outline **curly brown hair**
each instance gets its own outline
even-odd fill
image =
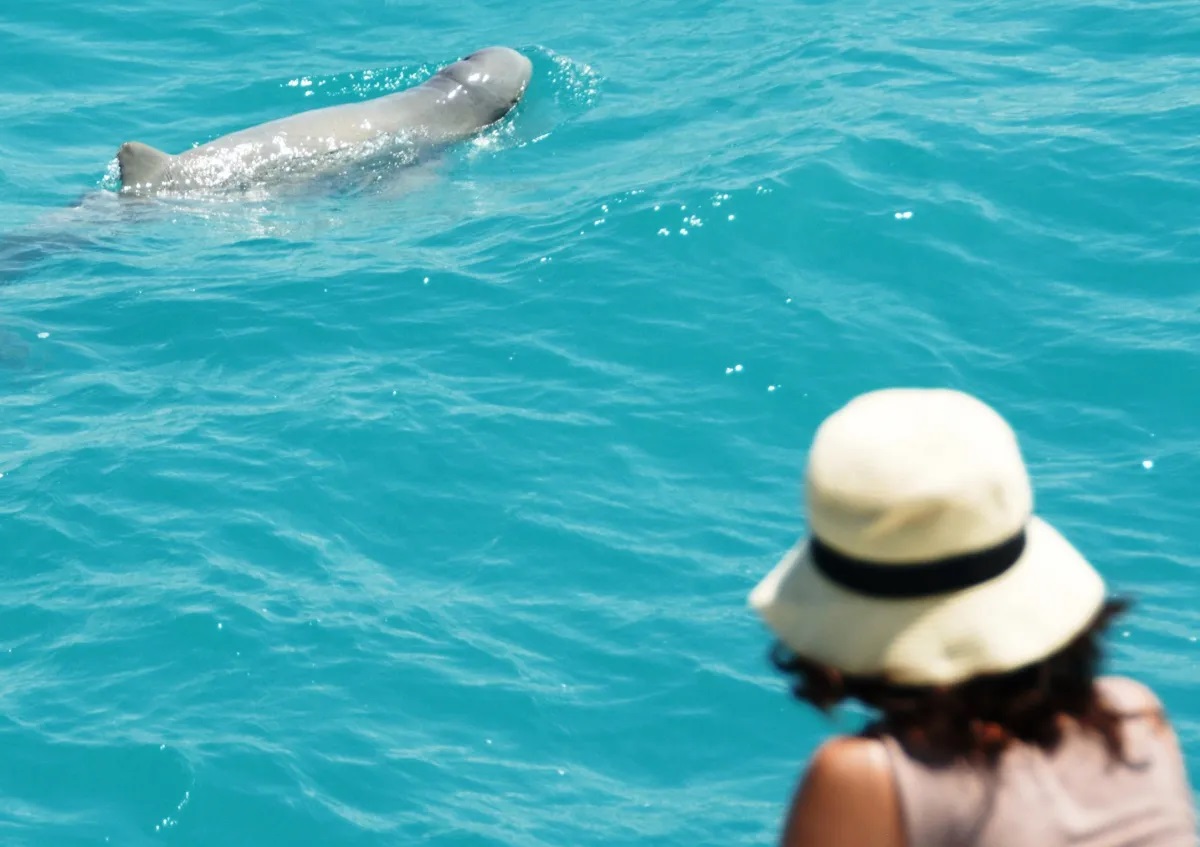
[[[880,713],[880,718],[866,728],[862,734],[875,737],[885,734],[917,747],[928,757],[945,759],[962,757],[994,764],[1005,747],[1018,740],[1052,751],[1063,738],[1063,716],[1099,735],[1111,755],[1124,758],[1120,724],[1125,715],[1105,706],[1094,685],[1102,658],[1101,640],[1110,623],[1132,605],[1127,599],[1111,599],[1104,604],[1087,628],[1057,652],[1038,662],[1005,673],[978,676],[952,686],[916,686],[895,684],[882,677],[852,676],[788,652],[778,641],[771,647],[770,660],[778,670],[794,678],[789,685],[795,697],[826,713],[844,700],[853,699]]]

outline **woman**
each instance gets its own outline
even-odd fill
[[[820,425],[811,449],[805,478],[809,534],[755,587],[749,601],[778,638],[773,658],[779,669],[794,676],[796,697],[823,710],[851,698],[878,712],[878,721],[856,736],[836,738],[819,747],[791,805],[781,838],[785,847],[941,847],[945,845],[1141,845],[1145,846],[1197,844],[1193,800],[1177,740],[1154,694],[1129,678],[1097,677],[1100,638],[1124,603],[1106,600],[1103,580],[1078,551],[1032,511],[1033,493],[1015,436],[1005,420],[979,400],[954,390],[890,389],[861,395]]]

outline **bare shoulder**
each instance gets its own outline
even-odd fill
[[[826,742],[815,752],[803,777],[789,813],[782,841],[784,847],[855,847],[862,844],[877,847],[904,847],[905,843],[898,802],[886,751],[879,740],[851,737],[837,737]]]
[[[852,781],[871,780],[872,776],[886,778],[890,783],[890,769],[883,743],[876,739],[853,736],[838,736],[823,743],[814,754],[810,766],[810,772],[823,778],[840,780],[848,778]]]

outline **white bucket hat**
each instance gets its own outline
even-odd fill
[[[1105,584],[1085,558],[1050,525],[1032,514],[1033,492],[1014,432],[996,411],[971,395],[944,389],[893,388],[860,395],[822,423],[813,440],[805,476],[809,531],[752,591],[748,600],[781,642],[796,654],[853,675],[882,676],[893,683],[917,685],[951,684],[979,674],[1003,672],[1040,660],[1064,646],[1089,624],[1104,602]]]

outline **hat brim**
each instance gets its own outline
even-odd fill
[[[801,539],[753,589],[748,600],[783,644],[798,655],[854,675],[882,676],[893,683],[915,685],[950,685],[976,675],[1009,671],[1043,659],[1067,644],[1087,626],[1104,603],[1105,585],[1100,575],[1074,546],[1045,521],[1033,516],[1027,527],[1027,543],[1021,558],[1004,573],[984,583],[955,592],[917,599],[883,599],[856,593],[831,581],[815,568],[809,554],[807,538]]]

